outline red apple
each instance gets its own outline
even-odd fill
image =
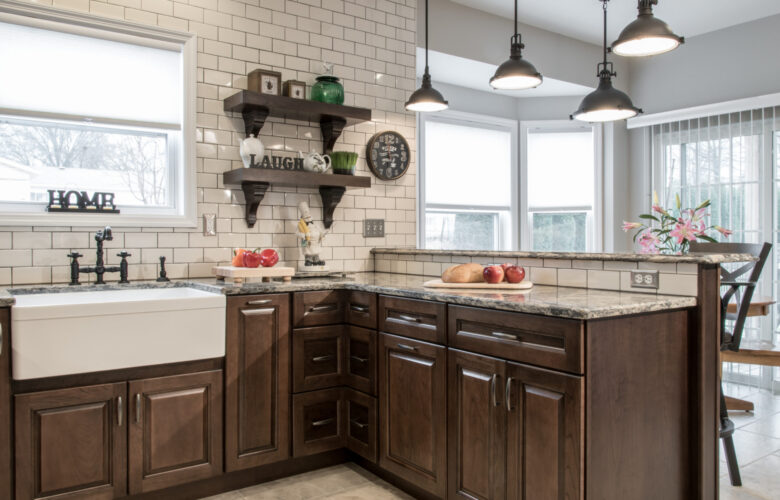
[[[524,268],[520,266],[516,266],[512,265],[505,269],[506,280],[510,283],[519,283],[523,281],[525,277],[525,272]]]
[[[279,256],[277,252],[273,249],[265,249],[260,252],[260,264],[264,267],[273,267],[279,260]]]
[[[247,251],[247,252],[243,254],[243,261],[244,267],[253,268],[257,268],[261,262],[261,255],[255,252],[251,252]]]
[[[505,276],[504,280],[506,280],[506,271],[508,267],[513,266],[513,265],[514,264],[506,262],[508,263],[503,263],[499,266],[504,270],[505,274]]]
[[[495,265],[485,267],[483,271],[483,279],[488,283],[495,284],[499,283],[503,280],[504,276],[504,271],[501,266]]]

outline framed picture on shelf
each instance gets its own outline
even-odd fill
[[[281,73],[274,71],[262,69],[256,69],[249,73],[247,85],[248,90],[264,94],[273,95],[281,95],[281,89],[282,85],[281,80]]]
[[[289,97],[300,99],[305,99],[305,94],[306,86],[305,82],[292,80],[284,81],[283,90],[283,95]]]

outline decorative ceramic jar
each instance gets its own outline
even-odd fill
[[[310,93],[311,99],[312,100],[321,102],[341,105],[344,101],[344,89],[338,77],[331,75],[322,75],[317,77],[316,78],[316,82],[313,86]]]
[[[259,165],[262,161],[264,153],[264,146],[260,140],[253,134],[250,134],[250,136],[244,139],[240,145],[240,156],[243,162],[245,168],[249,168],[253,165]]]

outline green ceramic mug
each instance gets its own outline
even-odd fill
[[[331,165],[334,174],[354,175],[356,163],[358,158],[358,154],[353,152],[346,152],[341,151],[337,152],[330,153]]]

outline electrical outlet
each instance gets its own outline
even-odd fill
[[[645,270],[641,271],[631,271],[631,288],[642,288],[659,289],[659,271],[652,271]]]
[[[203,236],[216,236],[216,214],[203,214]]]
[[[385,219],[364,219],[363,236],[366,238],[385,237]]]

